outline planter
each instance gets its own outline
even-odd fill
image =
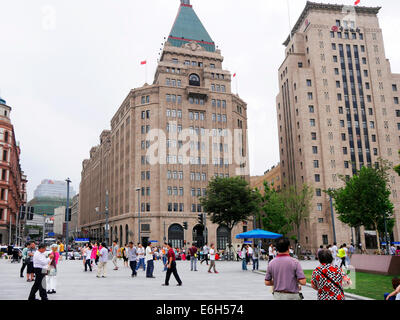
[[[366,255],[354,254],[351,260],[351,264],[356,270],[356,271],[376,274],[397,276],[400,275],[400,256],[380,255]]]

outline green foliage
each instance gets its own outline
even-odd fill
[[[362,167],[352,178],[347,180],[342,177],[340,178],[347,184],[339,189],[326,191],[334,200],[334,204],[339,220],[352,227],[364,226],[368,228],[373,227],[378,233],[379,239],[379,232],[384,232],[384,217],[386,217],[388,229],[390,233],[394,225],[393,211],[394,207],[390,199],[391,190],[388,185],[388,172],[389,168],[386,161],[381,160],[381,165],[377,168]]]
[[[259,204],[259,197],[257,193],[250,189],[247,181],[239,177],[224,178],[216,177],[209,182],[206,195],[205,197],[200,198],[200,202],[203,207],[205,212],[209,215],[212,222],[221,226],[225,226],[231,231],[238,223],[247,221],[249,217],[257,213]]]
[[[398,165],[393,168],[396,173],[400,176],[400,165]],[[399,154],[400,156],[400,152],[399,150]]]
[[[297,239],[300,240],[300,225],[304,219],[308,219],[311,209],[311,202],[313,198],[313,189],[309,186],[305,184],[300,188],[295,186],[291,186],[283,190],[282,194],[286,209],[289,216],[289,219],[293,226],[295,226],[297,230]]]
[[[285,202],[281,192],[279,193],[269,187],[268,183],[265,180],[264,185],[264,195],[260,194],[261,204],[260,216],[263,227],[265,229],[272,232],[284,235],[284,236],[292,230],[290,218],[286,209]]]

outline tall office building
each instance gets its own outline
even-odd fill
[[[93,238],[104,239],[106,202],[106,191],[109,192],[109,205],[110,237],[120,242],[156,240],[160,243],[165,240],[171,241],[175,247],[183,246],[184,241],[195,242],[199,245],[214,242],[219,249],[225,249],[230,237],[245,230],[248,226],[238,225],[230,235],[227,228],[214,225],[207,220],[206,229],[198,222],[199,214],[203,213],[199,198],[205,194],[208,183],[214,176],[224,177],[241,176],[249,181],[248,164],[246,103],[231,91],[231,73],[222,67],[223,57],[193,9],[189,0],[181,0],[179,11],[158,62],[153,84],[131,90],[111,121],[111,130],[104,130],[100,137],[100,145],[91,149],[89,159],[83,161],[82,177],[80,187],[80,228]],[[185,221],[188,226],[187,231],[183,228]]]
[[[282,176],[284,185],[299,185],[306,183],[315,187],[315,193],[310,218],[304,221],[301,227],[301,244],[308,249],[315,249],[321,245],[332,244],[334,240],[329,199],[323,190],[342,187],[339,175],[351,177],[361,166],[377,166],[379,157],[389,160],[393,164],[399,163],[398,152],[400,148],[400,110],[399,99],[400,75],[391,73],[390,63],[386,58],[382,32],[377,16],[381,7],[355,7],[307,2],[304,10],[286,41],[285,59],[279,69],[279,83],[280,91],[277,97],[277,108]],[[374,248],[374,232],[362,229],[357,237],[348,226],[334,218],[338,243],[348,243],[352,240],[366,244],[368,248]],[[399,240],[400,228],[399,176],[391,170],[390,175],[391,200],[395,205],[396,224],[394,230],[394,237]]]

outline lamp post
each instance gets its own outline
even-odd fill
[[[333,231],[334,243],[336,243],[337,242],[336,237],[335,224],[334,217],[333,204],[332,197],[333,196],[329,195],[330,199],[330,205],[331,213],[332,225]],[[331,191],[334,189],[329,189],[329,191]]]
[[[69,216],[69,186],[71,182],[71,181],[68,177],[66,181],[67,183],[67,195],[66,212],[67,212],[66,217],[67,215],[66,224],[66,260],[68,260],[68,244],[69,232],[68,228]]]
[[[136,190],[138,193],[138,243],[141,243],[140,226],[140,190],[141,190],[140,188],[136,188]]]
[[[109,240],[109,195],[108,190],[106,190],[105,207],[105,212],[100,212],[100,208],[98,207],[95,208],[95,211],[99,214],[104,214],[105,216],[105,230],[104,234],[105,238],[105,241],[107,245],[110,245]]]

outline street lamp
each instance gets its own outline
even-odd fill
[[[68,219],[66,219],[66,260],[68,260],[68,244],[69,232],[68,228],[69,214],[69,186],[71,182],[71,181],[68,177],[66,181],[67,183],[67,197],[66,210]]]
[[[95,208],[96,212],[99,214],[105,214],[105,234],[104,232],[105,237],[105,241],[107,245],[110,245],[109,240],[109,201],[109,194],[107,189],[106,191],[106,195],[105,202],[106,200],[105,207],[105,211],[104,213],[100,212],[100,208],[98,207]]]
[[[140,233],[140,190],[141,190],[140,188],[136,188],[136,190],[138,193],[138,243],[141,243],[140,238],[141,240]]]
[[[329,194],[330,200],[331,217],[332,221],[333,235],[334,239],[334,243],[336,243],[336,241],[337,243],[336,238],[335,223],[334,218],[333,203],[331,194]],[[333,191],[333,189],[329,189],[329,191]]]

